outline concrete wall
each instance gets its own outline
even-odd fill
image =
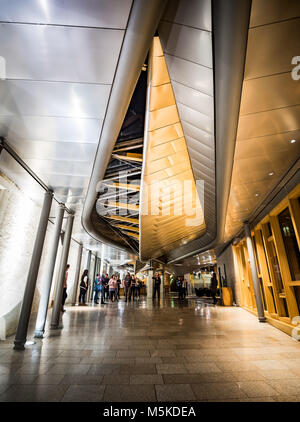
[[[236,275],[236,270],[235,265],[232,245],[229,245],[222,253],[221,255],[217,257],[217,261],[218,271],[221,270],[221,276],[225,277],[224,263],[225,264],[227,279],[227,286],[232,288],[233,294],[233,299],[234,303],[240,306],[240,297],[239,292]]]
[[[5,335],[8,336],[14,334],[16,330],[29,268],[38,224],[41,211],[41,205],[36,202],[24,192],[5,175],[0,174],[0,184],[4,189],[0,188],[0,289],[1,293],[0,298],[0,317],[5,324]],[[45,277],[46,264],[53,233],[54,225],[49,222],[48,225],[40,267],[38,275],[32,310],[32,314],[33,320],[38,309],[41,286]],[[70,266],[68,280],[68,294],[67,303],[71,303],[73,291],[78,250],[79,246],[73,239],[71,242],[68,262]],[[54,298],[56,284],[59,268],[62,245],[60,240],[57,256],[49,304],[51,303]],[[56,216],[57,205],[54,201],[50,216]],[[85,262],[83,258],[81,269],[82,274]],[[44,193],[41,189],[41,199]]]

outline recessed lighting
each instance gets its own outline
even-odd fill
[[[290,141],[291,145],[292,144],[296,142],[296,141],[297,140],[293,139],[291,140]]]
[[[258,197],[259,195],[259,193],[255,193],[255,196]]]
[[[267,175],[272,176],[274,175],[274,172],[271,172]]]

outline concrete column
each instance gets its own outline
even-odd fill
[[[64,204],[59,204],[58,212],[57,213],[52,241],[46,269],[45,274],[45,278],[43,282],[42,287],[39,305],[35,329],[35,338],[43,338],[43,334],[44,334],[47,315],[49,299],[51,288],[52,281],[57,253],[58,246],[62,225],[65,208]]]
[[[14,343],[14,349],[19,350],[24,350],[27,337],[27,333],[28,327],[32,306],[35,289],[40,262],[45,238],[48,222],[49,215],[51,208],[53,196],[53,191],[47,191],[44,196],[44,200],[40,218],[32,256],[25,289],[16,335]]]
[[[153,297],[153,280],[152,278],[154,274],[153,269],[152,261],[150,261],[149,266],[150,264],[150,268],[151,267],[148,272],[147,285],[147,299],[152,299]]]
[[[245,233],[248,252],[250,264],[251,273],[252,277],[254,290],[257,309],[258,318],[260,322],[265,322],[266,320],[264,313],[264,311],[261,294],[259,281],[256,268],[255,261],[253,246],[251,238],[251,235],[248,223],[244,223],[244,227]]]
[[[85,298],[86,301],[89,301],[89,296],[91,281],[90,266],[91,268],[91,250],[88,250],[86,261],[86,268],[84,268],[88,270],[88,276],[89,282]]]
[[[67,263],[68,256],[71,239],[72,230],[74,219],[74,215],[70,214],[68,217],[66,229],[65,233],[61,258],[59,272],[58,276],[56,289],[51,322],[51,328],[54,329],[59,328],[59,322],[60,314],[62,306],[62,297],[64,280]]]
[[[83,246],[81,243],[79,246],[77,258],[76,270],[75,274],[74,285],[72,301],[72,306],[75,306],[77,299],[78,284],[79,282],[81,265],[82,257]]]

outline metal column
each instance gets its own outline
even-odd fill
[[[46,191],[44,195],[44,200],[40,218],[32,256],[25,289],[21,311],[18,326],[14,343],[14,349],[19,350],[24,350],[27,337],[27,333],[28,327],[32,306],[35,289],[39,267],[44,243],[48,223],[49,213],[50,213],[53,196],[53,191]]]
[[[266,320],[264,313],[264,311],[261,294],[259,281],[256,268],[255,261],[253,246],[250,232],[249,225],[246,221],[246,223],[244,223],[244,227],[247,245],[248,252],[249,256],[249,260],[254,290],[257,309],[258,318],[260,322],[265,322]]]
[[[52,241],[51,248],[45,272],[45,280],[43,281],[38,311],[36,322],[35,331],[35,338],[43,338],[43,336],[45,329],[49,299],[51,288],[52,281],[55,265],[58,247],[59,240],[59,236],[60,236],[65,208],[64,204],[59,204],[58,212],[57,213]]]
[[[56,329],[54,328],[59,328],[59,322],[60,314],[62,306],[62,297],[64,280],[69,250],[71,238],[72,230],[74,219],[74,215],[70,214],[68,217],[66,229],[64,237],[63,248],[61,258],[58,278],[57,283],[55,296],[51,322],[51,328]]]
[[[91,263],[91,254],[92,256],[91,250],[88,250],[86,266],[86,268],[88,271],[88,284],[85,299],[85,301],[89,301],[89,297],[91,281],[90,271]]]
[[[83,245],[81,243],[79,246],[77,260],[75,277],[74,282],[74,286],[72,302],[72,306],[75,306],[77,297],[78,286],[80,275],[81,264],[82,258]]]

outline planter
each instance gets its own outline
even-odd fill
[[[223,302],[224,306],[232,306],[233,304],[233,297],[232,288],[230,287],[222,287],[222,292]]]

